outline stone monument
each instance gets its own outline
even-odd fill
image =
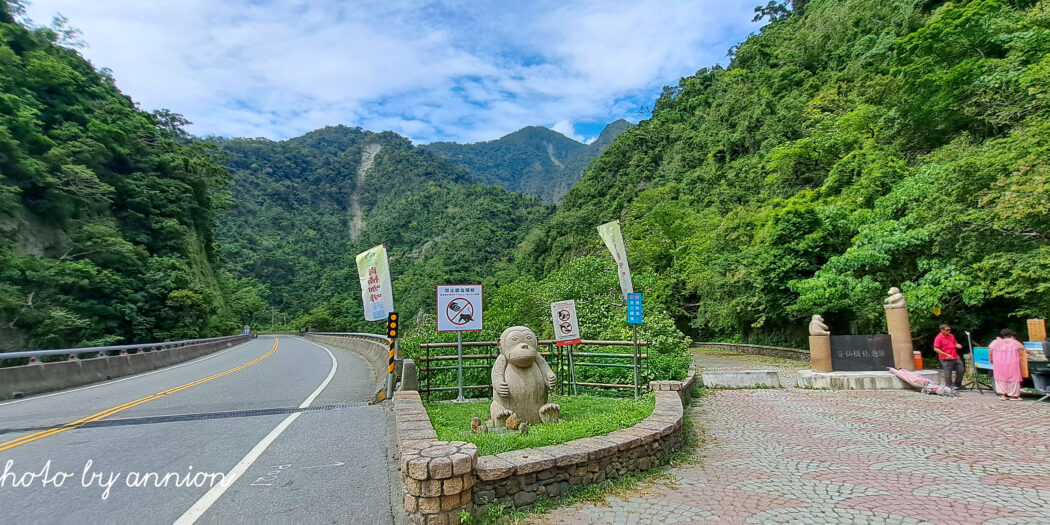
[[[912,339],[908,311],[904,297],[896,286],[889,289],[884,306],[886,312],[888,332],[892,340],[894,366],[899,369],[915,370]]]
[[[557,378],[548,364],[538,351],[538,338],[531,329],[521,326],[515,326],[505,329],[498,340],[499,355],[494,364],[491,373],[493,392],[493,399],[490,406],[491,425],[504,428],[508,417],[514,416],[518,420],[529,423],[535,423],[557,421],[560,414],[560,405],[548,402],[549,390],[557,385]]]
[[[831,352],[830,333],[821,315],[813,315],[809,327],[809,340],[811,356],[811,367],[813,371],[820,372],[832,372],[832,367]]]

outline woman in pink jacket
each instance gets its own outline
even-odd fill
[[[1021,365],[1021,352],[1024,352],[1024,346],[1016,337],[1016,333],[1009,329],[1003,329],[999,337],[989,345],[989,355],[993,368],[993,373],[996,390],[1003,400],[1011,399],[1020,401]]]

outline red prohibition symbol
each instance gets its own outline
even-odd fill
[[[473,306],[471,302],[464,298],[456,298],[449,302],[446,308],[446,316],[449,321],[455,325],[460,326],[465,325],[473,320]]]

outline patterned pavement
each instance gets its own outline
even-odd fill
[[[547,524],[726,523],[1017,524],[1050,524],[1050,403],[1000,401],[995,395],[966,392],[956,399],[924,395],[913,391],[824,391],[791,388],[780,390],[722,390],[700,399],[691,412],[693,419],[705,432],[699,461],[670,470],[675,482],[648,483],[629,497],[609,497],[605,502],[580,504],[555,510],[537,520]]]

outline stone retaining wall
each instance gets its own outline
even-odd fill
[[[462,442],[439,442],[417,391],[400,391],[394,394],[395,410],[402,476],[405,482],[405,508],[414,524],[459,523],[452,519],[462,510],[494,501],[521,508],[530,506],[540,497],[556,497],[581,487],[628,474],[646,471],[656,466],[659,458],[681,449],[687,440],[682,426],[685,406],[695,381],[695,367],[691,369],[685,381],[653,381],[649,388],[655,392],[656,401],[653,413],[635,426],[604,435],[579,439],[557,445],[518,450],[478,458],[476,447]],[[455,468],[457,454],[473,457],[470,475]],[[456,491],[461,488],[464,492],[460,493],[457,508]],[[454,466],[449,472],[444,465],[450,462]],[[441,469],[436,475],[432,469],[436,464]],[[463,476],[460,481],[445,482]]]
[[[306,333],[305,337],[309,340],[348,350],[361,355],[371,366],[373,375],[376,385],[376,394],[385,391],[386,373],[388,366],[389,348],[387,344],[349,336],[340,336],[318,335]]]
[[[809,350],[746,344],[722,343],[702,342],[697,342],[692,344],[692,348],[711,348],[736,352],[746,354],[774,357],[808,362],[810,359],[810,354]]]

